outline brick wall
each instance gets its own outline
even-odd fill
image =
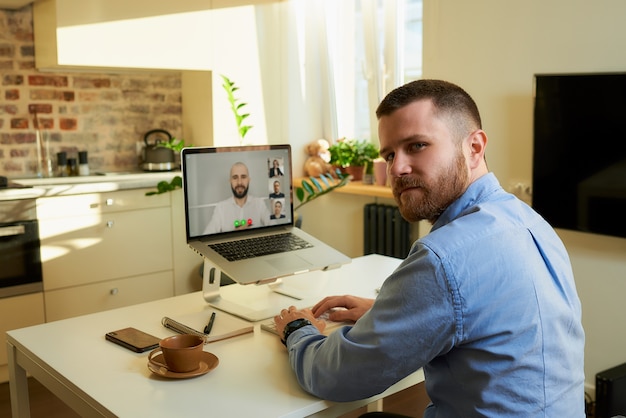
[[[157,128],[168,130],[175,138],[181,138],[182,126],[181,97],[181,78],[178,74],[140,73],[117,74],[65,72],[54,73],[40,72],[35,69],[32,11],[31,5],[18,10],[0,10],[0,174],[11,178],[37,176],[37,123],[43,144],[47,141],[52,159],[56,164],[56,152],[64,151],[71,157],[77,157],[78,151],[87,150],[91,172],[139,170],[144,133]]]

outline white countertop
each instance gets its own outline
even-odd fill
[[[0,200],[10,200],[79,194],[115,191],[119,190],[145,188],[155,188],[160,181],[170,181],[176,176],[181,176],[180,171],[169,171],[167,172],[137,172],[109,173],[100,175],[42,178],[21,178],[11,179],[12,182],[32,187],[3,189],[0,190]]]

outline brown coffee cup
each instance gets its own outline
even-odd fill
[[[149,362],[165,368],[172,372],[181,373],[190,372],[199,368],[202,357],[204,341],[202,337],[190,334],[180,334],[162,339],[159,344],[159,348],[152,351],[149,356]],[[162,352],[164,363],[155,360],[155,356]]]

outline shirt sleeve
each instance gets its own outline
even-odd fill
[[[290,362],[302,387],[310,393],[324,399],[336,401],[349,401],[361,399],[381,393],[391,385],[419,369],[435,357],[450,350],[454,346],[460,326],[460,303],[455,296],[455,291],[446,278],[445,270],[437,255],[418,243],[409,256],[393,274],[386,279],[372,308],[353,326],[346,326],[325,337],[319,334],[314,327],[304,327],[292,333],[287,342]]]

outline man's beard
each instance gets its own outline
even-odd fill
[[[232,192],[234,196],[234,197],[239,199],[243,198],[247,195],[248,191],[248,187],[238,186],[234,187],[231,187]],[[240,188],[243,187],[243,191],[239,192],[236,190]]]
[[[421,178],[407,176],[393,179],[393,194],[403,218],[410,222],[416,222],[422,220],[427,220],[434,223],[447,207],[464,193],[469,184],[469,176],[463,154],[459,152],[457,156],[447,169],[443,170],[433,184],[427,184]],[[399,191],[408,187],[419,187],[423,196],[417,197],[408,194],[400,198]]]

